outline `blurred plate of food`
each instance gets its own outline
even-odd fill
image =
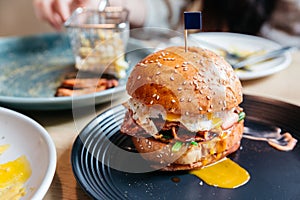
[[[197,40],[198,44],[204,47],[215,51],[221,55],[224,55],[222,51],[216,47],[218,46],[232,53],[242,56],[261,55],[269,51],[281,48],[282,46],[275,42],[261,37],[242,34],[224,32],[220,33],[214,32],[209,33],[199,33],[191,35],[191,40]],[[247,80],[259,78],[267,76],[278,72],[288,67],[291,62],[291,56],[288,52],[280,56],[260,63],[254,64],[243,69],[236,70],[237,74],[241,80]],[[216,45],[215,47],[212,45]]]
[[[189,46],[199,46],[213,51],[225,58],[225,50],[234,55],[234,56],[245,57],[257,55],[262,55],[267,52],[278,49],[282,47],[281,45],[275,42],[261,37],[243,34],[226,32],[201,32],[199,33],[190,34],[187,41]],[[291,56],[288,51],[280,56],[258,63],[236,70],[237,75],[239,76],[240,80],[248,80],[255,79],[271,75],[287,68],[291,62]],[[167,42],[158,45],[158,49],[168,46],[180,45],[184,45],[184,37],[173,37]],[[235,63],[239,61],[238,59],[227,59],[231,64]]]
[[[38,200],[43,198],[48,190],[53,179],[56,167],[56,153],[55,146],[48,132],[39,124],[30,118],[17,112],[4,108],[0,108],[0,176],[0,199],[7,199]]]
[[[124,94],[126,77],[119,79],[115,79],[110,76],[100,76],[99,74],[79,73],[75,67],[75,60],[70,43],[69,37],[65,34],[61,33],[49,33],[29,36],[0,38],[0,72],[0,105],[12,108],[20,109],[43,110],[48,110],[71,109],[74,105],[78,107],[83,106],[87,106],[93,103],[93,105],[102,103],[119,98]],[[135,65],[147,53],[137,42],[129,40],[127,46],[125,58],[129,66],[128,70],[130,70],[130,66]]]
[[[196,176],[192,175],[189,170],[183,171],[164,171],[154,170],[146,172],[132,172],[127,169],[135,163],[136,169],[148,169],[149,162],[145,161],[142,156],[138,157],[138,154],[131,137],[120,132],[120,128],[125,117],[126,109],[123,105],[111,108],[95,117],[81,132],[76,139],[73,145],[71,157],[73,171],[78,182],[85,192],[90,195],[93,199],[219,199],[296,199],[300,195],[298,190],[300,174],[299,168],[300,164],[299,156],[300,148],[299,144],[291,151],[281,151],[270,146],[267,142],[247,139],[243,138],[239,149],[228,157],[248,171],[251,177],[249,181],[244,185],[240,187],[232,189],[210,186]],[[285,132],[290,132],[295,138],[300,139],[300,109],[298,106],[268,98],[258,96],[244,95],[244,100],[242,106],[246,112],[245,127],[261,131],[265,129],[269,130],[274,126],[279,127]]]

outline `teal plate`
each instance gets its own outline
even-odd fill
[[[54,97],[56,90],[67,73],[74,71],[74,63],[75,63],[68,36],[62,33],[51,33],[46,34],[18,37],[0,38],[0,106],[2,106],[19,109],[42,110],[49,110],[70,109],[75,106],[77,107],[103,103],[120,97],[125,90],[124,84],[114,88],[92,94],[84,95],[77,97]],[[131,66],[134,66],[139,60],[147,55],[149,51],[144,51],[138,43],[129,40],[126,57]]]

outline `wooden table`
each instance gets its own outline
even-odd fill
[[[127,99],[125,92],[123,99],[119,99],[111,103],[108,103],[96,106],[95,111],[81,110],[81,115],[74,118],[71,110],[65,111],[55,111],[47,112],[27,111],[23,113],[38,121],[41,125],[45,127],[55,142],[57,153],[57,169],[53,181],[49,190],[44,199],[47,200],[53,200],[64,199],[68,200],[83,199],[90,199],[76,182],[72,170],[70,156],[72,145],[77,136],[87,123],[91,121],[96,115],[107,109],[112,105],[116,105],[121,103]],[[292,53],[293,59],[291,65],[284,70],[276,74],[260,79],[242,82],[245,94],[261,95],[262,96],[269,97],[295,104],[300,106],[300,56],[300,51]]]

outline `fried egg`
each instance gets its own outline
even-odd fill
[[[236,119],[236,113],[234,113],[234,109],[222,111],[214,113],[205,114],[189,115],[171,115],[167,114],[163,107],[159,105],[154,105],[150,107],[131,98],[128,102],[130,108],[133,112],[133,119],[137,121],[146,131],[152,135],[154,135],[158,132],[157,128],[153,122],[152,122],[151,118],[158,118],[161,116],[164,120],[173,121],[177,121],[183,124],[188,130],[192,132],[205,131],[211,130],[219,127],[226,121],[232,118]]]

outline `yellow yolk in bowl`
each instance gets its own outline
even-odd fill
[[[2,164],[0,164],[0,199],[8,199],[15,200],[19,199],[26,194],[26,190],[24,186],[24,185],[31,175],[32,171],[30,165],[30,164],[25,155],[22,155],[16,159]],[[3,145],[1,146],[0,147],[0,155],[10,146],[8,145]]]
[[[239,165],[228,158],[225,158],[218,162],[200,169],[191,170],[189,173],[194,175],[198,177],[203,181],[209,185],[222,188],[229,188],[231,189],[236,188],[243,185],[249,181],[250,177],[249,173]]]

